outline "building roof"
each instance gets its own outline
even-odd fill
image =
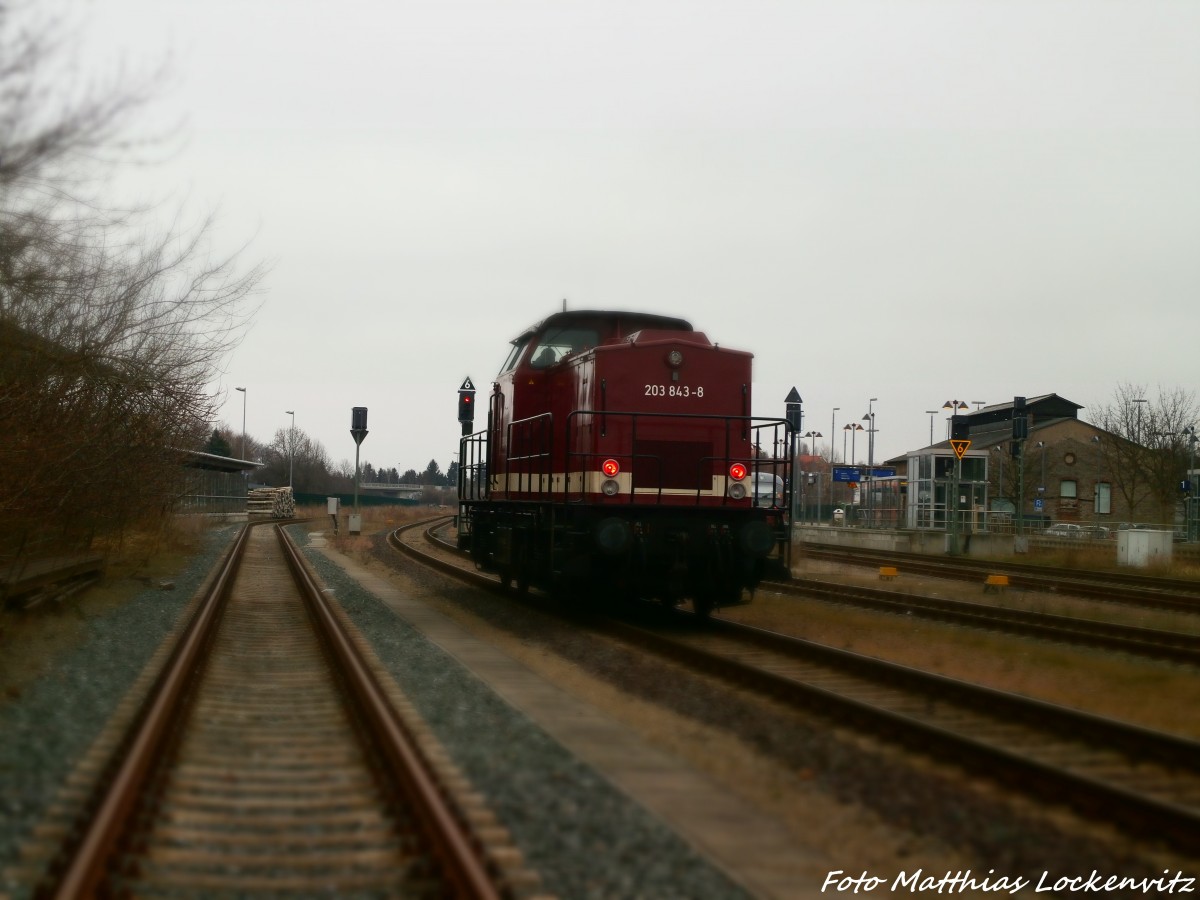
[[[183,450],[185,467],[209,470],[231,472],[240,472],[247,471],[263,466],[262,462],[235,459],[195,450]]]
[[[1078,418],[1078,412],[1083,406],[1063,398],[1056,394],[1051,393],[1032,397],[1026,398],[1026,413],[1041,421],[1044,417],[1055,418]],[[1015,397],[1013,401],[985,406],[973,411],[962,413],[968,420],[972,430],[985,423],[996,421],[1011,422],[1014,412]]]

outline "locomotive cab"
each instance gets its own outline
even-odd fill
[[[785,420],[751,418],[751,353],[719,347],[682,319],[638,313],[577,311],[556,314],[518,337],[491,390],[485,430],[464,438],[460,456],[460,541],[481,565],[523,585],[534,584],[568,594],[589,589],[676,602],[689,596],[699,611],[736,601],[764,575],[773,552],[776,566],[787,567],[787,503],[766,508],[755,500],[754,484],[764,472],[790,486],[790,437]]]

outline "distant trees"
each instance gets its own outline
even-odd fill
[[[95,160],[120,152],[119,137],[143,99],[135,95],[83,97],[54,81],[50,30],[21,20],[16,6],[0,2],[0,540],[9,554],[86,542],[99,535],[122,532],[130,523],[160,520],[179,486],[180,450],[203,446],[216,410],[207,387],[224,355],[240,338],[246,301],[263,275],[260,269],[238,272],[235,259],[209,259],[204,251],[208,223],[189,233],[157,233],[137,214],[113,211],[85,190],[101,173],[88,169]]]
[[[343,484],[336,483],[341,474],[336,474],[330,457],[324,446],[301,429],[281,428],[276,431],[271,443],[264,448],[261,454],[262,467],[254,471],[252,479],[276,486],[287,486],[290,476],[295,493],[321,493],[345,489]]]
[[[232,451],[230,443],[221,433],[219,429],[214,428],[210,437],[204,448],[204,451],[214,455],[227,457],[231,456]]]

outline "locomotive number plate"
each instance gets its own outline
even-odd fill
[[[645,384],[645,396],[654,397],[703,398],[705,390],[703,386],[692,387],[687,385],[672,384],[668,385],[658,384]]]

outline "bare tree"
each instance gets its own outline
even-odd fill
[[[301,429],[280,428],[276,431],[272,442],[264,448],[262,455],[264,466],[256,472],[256,477],[269,484],[280,486],[287,484],[290,470],[295,493],[318,493],[333,489],[332,464],[324,446]],[[354,474],[351,467],[350,478]]]
[[[1196,422],[1198,408],[1195,394],[1181,389],[1159,389],[1152,397],[1144,385],[1122,383],[1115,389],[1113,402],[1094,409],[1094,423],[1119,439],[1100,443],[1106,469],[1112,473],[1114,483],[1134,518],[1146,516],[1160,523],[1171,523],[1179,498],[1178,485],[1183,476],[1183,428]]]
[[[205,252],[212,222],[155,235],[141,214],[106,210],[84,190],[96,158],[121,153],[120,134],[145,98],[133,93],[77,99],[57,96],[48,83],[54,52],[49,25],[23,23],[14,5],[0,1],[0,540],[8,554],[27,552],[33,543],[56,549],[122,530],[133,523],[162,519],[180,485],[180,450],[204,445],[217,409],[207,387],[248,320],[247,301],[263,275],[261,267],[241,273],[236,258],[211,259]]]

